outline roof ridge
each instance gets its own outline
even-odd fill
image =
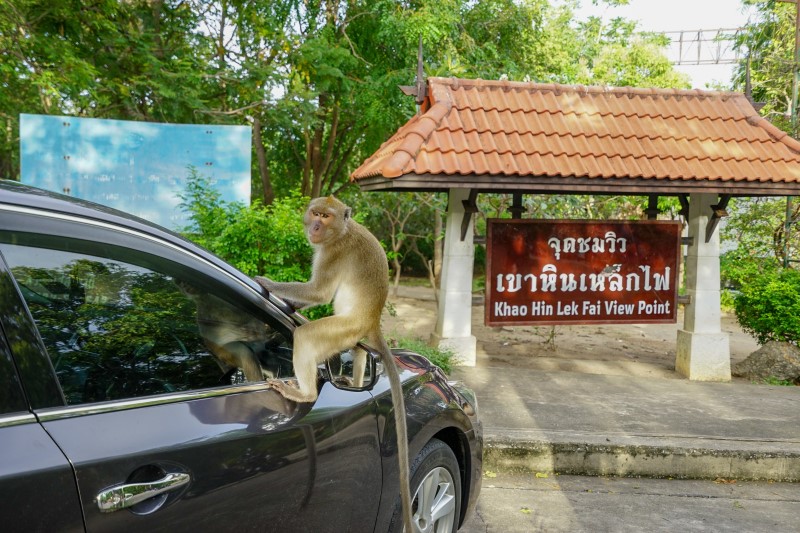
[[[746,119],[751,116],[743,112],[739,118],[732,115],[711,117],[702,115],[696,112],[692,114],[679,114],[672,110],[667,113],[654,113],[650,112],[640,113],[633,111],[628,112],[624,111],[617,111],[606,109],[597,109],[592,112],[587,112],[574,108],[550,110],[545,108],[541,109],[512,109],[508,107],[502,108],[495,105],[479,109],[484,112],[495,111],[499,113],[507,111],[511,113],[538,114],[546,113],[552,115],[560,114],[564,116],[568,116],[573,115],[577,116],[584,115],[588,117],[597,116],[605,117],[610,116],[614,118],[623,117],[637,117],[654,119],[661,118],[677,118],[706,120],[741,120]],[[474,109],[467,107],[467,108],[474,111]],[[460,107],[456,109],[464,109]]]
[[[730,135],[713,137],[707,134],[702,136],[698,133],[686,133],[680,132],[670,137],[662,135],[654,135],[647,133],[619,133],[591,131],[563,132],[555,130],[546,130],[542,128],[537,131],[532,130],[520,131],[493,130],[488,128],[480,129],[476,126],[471,128],[463,128],[444,126],[440,131],[446,130],[452,134],[459,132],[466,135],[474,132],[479,135],[486,133],[501,135],[516,134],[520,136],[529,135],[535,136],[543,134],[547,136],[557,136],[561,138],[578,137],[616,140],[620,137],[625,140],[634,139],[647,139],[652,140],[667,139],[693,141],[715,141],[745,143],[742,139]],[[720,117],[714,118],[705,117],[702,119],[726,121],[742,121],[746,120],[729,117],[725,118]],[[762,139],[755,139],[747,142],[758,142],[762,144],[769,142]],[[658,118],[664,116],[649,116],[646,118]]]
[[[402,140],[398,138],[399,144],[384,167],[384,174],[387,178],[400,176],[408,163],[417,156],[421,148],[428,140],[433,132],[436,131],[452,108],[452,103],[446,95],[438,95],[442,100],[433,103],[425,112],[418,116],[414,127],[409,128]]]
[[[726,162],[731,161],[740,162],[754,160],[746,155],[724,155],[710,154],[703,156],[694,154],[688,155],[633,153],[622,153],[618,152],[610,153],[593,153],[587,154],[576,150],[570,151],[562,148],[559,152],[553,148],[544,150],[536,149],[531,151],[523,150],[515,152],[511,150],[495,150],[491,152],[487,152],[477,149],[466,147],[461,149],[451,148],[435,150],[441,154],[481,154],[494,153],[500,155],[508,154],[515,155],[551,155],[555,157],[563,155],[570,156],[577,155],[583,157],[604,157],[608,158],[617,157],[623,158],[630,157],[637,159],[651,159],[682,161],[689,161],[693,160],[702,161],[708,160],[712,162],[721,161]],[[757,159],[762,162],[796,162],[793,160],[773,155]],[[755,141],[761,143],[766,143],[766,141]],[[435,152],[427,151],[428,155]],[[603,137],[610,137],[609,134]],[[625,137],[621,135],[616,137]]]
[[[800,154],[800,142],[784,131],[780,129],[765,118],[760,116],[755,116],[751,117],[748,117],[747,122],[752,125],[764,129],[770,137],[785,145],[794,152]]]
[[[429,86],[437,84],[445,85],[454,88],[464,87],[485,88],[499,88],[507,90],[535,90],[540,92],[547,91],[558,93],[571,92],[587,94],[609,94],[618,96],[691,97],[707,98],[714,97],[725,99],[731,98],[746,97],[743,93],[732,91],[716,91],[700,89],[652,88],[647,88],[623,86],[621,87],[598,85],[567,84],[534,82],[524,82],[505,80],[486,80],[479,78],[471,79],[436,77],[429,77],[428,82]]]

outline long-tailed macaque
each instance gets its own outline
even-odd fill
[[[256,276],[256,281],[271,293],[304,306],[333,302],[334,315],[301,325],[295,330],[293,363],[297,379],[297,387],[276,379],[267,382],[288,399],[298,402],[313,402],[317,397],[317,366],[342,351],[353,347],[363,339],[379,351],[390,381],[396,426],[403,521],[407,532],[413,531],[409,481],[408,442],[403,392],[396,363],[380,329],[381,314],[388,294],[388,262],[384,251],[377,239],[365,228],[352,219],[350,208],[334,197],[312,199],[304,216],[306,235],[314,250],[311,278],[308,282],[275,282]],[[355,349],[354,374],[357,386],[364,373],[366,353]]]

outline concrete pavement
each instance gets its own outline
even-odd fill
[[[482,352],[484,346],[479,337],[479,352],[476,367],[455,367],[450,377],[462,380],[476,391],[486,436],[485,469],[498,472],[557,472],[568,474],[671,477],[676,478],[800,481],[800,387],[754,384],[739,380],[727,383],[689,381],[675,373],[674,368],[643,363],[621,350],[617,361],[596,361],[535,357],[535,365],[492,365],[492,357]],[[435,298],[429,287],[400,287],[399,299],[394,299],[398,323],[407,327],[405,333],[427,338],[435,323],[435,307],[419,305]],[[645,327],[631,326],[638,334],[674,340],[678,324]],[[731,350],[748,354],[758,347],[750,336],[738,330],[731,331]],[[473,328],[480,328],[482,307],[473,305]]]
[[[544,476],[499,474],[485,479],[476,511],[460,529],[460,533],[661,533],[692,532],[735,533],[748,532],[797,533],[800,513],[800,493],[796,484],[750,481],[679,480],[555,475]]]
[[[476,392],[485,433],[485,470],[506,473],[548,473],[714,479],[800,481],[800,387],[753,384],[741,382],[723,383],[696,382],[683,379],[638,378],[627,376],[483,366],[455,368],[450,377],[462,380]]]

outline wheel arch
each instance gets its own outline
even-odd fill
[[[472,470],[471,458],[468,445],[467,436],[457,428],[453,427],[448,427],[442,429],[431,437],[431,439],[437,439],[445,443],[453,452],[457,460],[459,467],[461,490],[461,499],[462,503],[458,519],[458,523],[459,527],[463,524],[468,508],[467,504],[470,500],[470,485],[469,480]]]

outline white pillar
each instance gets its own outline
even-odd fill
[[[435,329],[430,341],[431,345],[452,350],[458,358],[458,364],[465,366],[475,366],[477,340],[471,333],[472,303],[472,288],[474,253],[473,235],[474,217],[470,221],[464,240],[461,240],[461,226],[465,211],[462,201],[468,199],[470,190],[460,189],[450,189],[449,193],[442,268],[437,321]]]
[[[692,300],[685,308],[683,329],[678,331],[677,336],[676,371],[692,380],[703,381],[731,381],[730,360],[729,335],[721,331],[720,290],[719,234],[718,227],[707,244],[705,240],[706,228],[712,213],[711,206],[719,202],[716,194],[691,194],[689,202],[688,235],[694,240],[688,247],[685,275],[687,294]]]

